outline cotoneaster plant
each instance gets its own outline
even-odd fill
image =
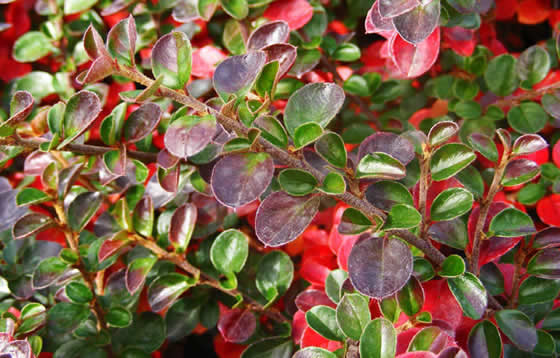
[[[168,347],[179,347],[187,335],[213,334],[215,353],[221,358],[445,358],[556,357],[560,352],[560,128],[560,76],[557,53],[560,12],[545,0],[427,0],[146,0],[36,0],[0,1],[0,89],[5,110],[0,111],[0,358],[135,358],[172,356]],[[503,20],[516,26],[543,24],[523,30],[541,37],[528,43],[510,32],[504,42]],[[523,51],[508,53],[512,42]]]

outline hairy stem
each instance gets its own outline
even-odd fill
[[[479,268],[479,263],[480,249],[484,228],[489,210],[495,196],[501,188],[501,184],[500,183],[504,173],[508,160],[508,156],[505,152],[498,166],[495,170],[493,180],[486,196],[482,201],[480,205],[480,209],[478,219],[475,228],[472,253],[470,260],[470,268],[473,273],[478,276],[480,271]]]
[[[560,81],[536,90],[530,90],[526,92],[516,96],[510,96],[492,103],[487,106],[493,105],[502,108],[508,107],[519,103],[526,100],[532,100],[546,94],[552,94],[555,90],[560,89]]]

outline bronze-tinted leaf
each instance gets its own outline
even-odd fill
[[[227,98],[231,94],[235,94],[239,97],[243,96],[250,89],[266,62],[266,54],[261,51],[255,51],[242,55],[229,57],[218,65],[214,73],[213,79],[214,87],[221,97]]]
[[[190,77],[191,67],[191,54],[192,50],[190,42],[186,34],[177,30],[163,36],[157,41],[152,50],[152,70],[155,77],[163,76],[163,84],[169,88],[178,89],[184,88]]]
[[[240,153],[225,156],[215,165],[212,174],[211,185],[216,199],[225,205],[231,207],[238,207],[249,203],[255,200],[266,190],[272,179],[274,172],[274,164],[272,158],[267,153]]]
[[[296,239],[307,227],[311,222],[318,211],[320,201],[319,197],[310,195],[301,197],[294,197],[282,192],[276,192],[269,195],[261,204],[257,210],[255,228],[257,236],[261,242],[267,246],[276,247],[281,246]]]
[[[166,131],[164,138],[164,143],[167,150],[173,155],[180,158],[187,158],[201,152],[211,141],[217,129],[216,118],[212,115],[204,116],[185,116],[173,121]]]
[[[360,145],[358,155],[358,160],[360,160],[368,154],[371,154],[376,152],[380,152],[388,154],[403,164],[406,165],[414,159],[415,153],[414,147],[410,141],[398,135],[387,132],[378,132],[364,139]]]
[[[152,103],[145,103],[133,112],[130,115],[124,124],[123,135],[125,140],[130,143],[136,142],[148,136],[156,127],[162,116],[162,111],[159,105]]]
[[[262,51],[266,53],[267,58],[265,63],[269,63],[274,61],[278,61],[279,65],[278,71],[276,75],[276,79],[282,78],[291,68],[295,61],[297,57],[297,48],[289,44],[273,44],[266,47],[262,48]]]
[[[37,233],[45,229],[55,223],[51,219],[51,218],[45,215],[37,213],[30,213],[17,220],[12,229],[12,234],[15,239],[22,239],[28,237]]]
[[[118,61],[118,62],[128,66],[135,66],[134,56],[136,47],[136,41],[137,37],[136,26],[134,17],[131,15],[127,18],[122,20],[114,26],[109,32],[107,38],[107,49],[110,55]]]
[[[247,47],[250,49],[261,49],[267,46],[274,44],[284,43],[288,42],[290,34],[290,29],[288,25],[285,21],[280,20],[266,23],[262,25],[253,31],[249,38],[247,42]]]
[[[169,240],[177,252],[184,252],[189,244],[197,219],[197,209],[192,203],[188,203],[176,209],[171,219],[169,230]]]
[[[68,100],[64,114],[63,123],[63,131],[64,139],[58,148],[62,148],[82,134],[91,126],[101,111],[101,102],[97,94],[93,92],[85,90],[82,90],[74,95]]]

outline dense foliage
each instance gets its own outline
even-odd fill
[[[216,353],[222,358],[391,358],[445,358],[556,357],[560,352],[560,155],[560,74],[556,36],[560,13],[546,0],[243,0],[0,0],[0,91],[3,107],[0,111],[0,358],[133,358],[167,356],[166,348],[192,334],[213,333]],[[539,32],[529,43],[519,35]]]

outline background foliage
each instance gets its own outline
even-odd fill
[[[168,357],[190,335],[211,334],[219,357],[373,358],[556,357],[560,349],[560,227],[560,80],[557,37],[560,12],[547,0],[271,0],[0,0],[0,73],[2,104],[0,111],[0,358],[34,358]]]

